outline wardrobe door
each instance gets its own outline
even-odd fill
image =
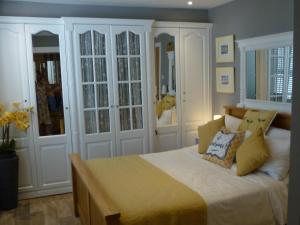
[[[0,103],[2,103],[8,108],[10,108],[12,102],[20,102],[24,106],[30,106],[27,75],[26,49],[25,42],[24,24],[0,24]],[[32,127],[30,127],[26,133],[19,132],[13,128],[11,131],[11,136],[16,139],[16,148],[19,159],[19,188],[21,192],[32,189],[36,184],[34,150],[32,139]],[[1,134],[1,128],[0,133]]]
[[[68,154],[72,152],[71,140],[69,107],[68,94],[68,83],[66,67],[66,63],[64,29],[64,25],[29,25],[25,25],[27,50],[28,70],[28,77],[30,88],[31,103],[34,108],[33,121],[33,136],[37,167],[38,181],[40,189],[56,189],[55,193],[60,193],[69,191],[70,181],[70,175]]]
[[[147,101],[146,94],[147,92],[145,72],[145,40],[143,27],[133,26],[128,27],[124,26],[111,26],[112,34],[113,69],[115,99],[116,121],[116,140],[118,152],[119,155],[140,154],[148,152],[148,128]]]
[[[75,25],[75,49],[77,73],[76,72],[77,88],[80,99],[78,103],[79,107],[80,120],[81,140],[83,156],[88,159],[99,157],[111,157],[115,155],[115,118],[114,114],[111,63],[110,31],[109,26],[95,25]]]
[[[198,136],[197,131],[198,126],[206,122],[211,118],[210,111],[210,102],[209,98],[210,94],[209,81],[209,33],[208,29],[192,29],[180,28],[180,52],[181,58],[180,63],[181,67],[182,97],[182,138],[183,146],[195,145],[195,138]]]
[[[179,65],[180,61],[179,52],[179,41],[180,37],[179,32],[179,28],[154,28],[153,32],[154,34],[155,71],[155,77],[154,81],[155,91],[155,104],[156,114],[155,118],[156,124],[156,138],[155,151],[157,152],[175,149],[179,148],[181,145],[181,112],[180,89],[180,69]]]

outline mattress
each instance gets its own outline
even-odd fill
[[[269,176],[259,171],[243,177],[236,176],[236,167],[234,164],[231,169],[227,169],[208,161],[204,160],[197,151],[197,146],[192,146],[186,148],[164,152],[144,155],[139,156],[155,166],[201,195],[207,205],[208,221],[208,225],[282,225],[286,224],[287,218],[287,200],[288,190],[287,183],[275,180]]]

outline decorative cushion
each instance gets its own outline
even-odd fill
[[[232,132],[226,129],[223,129],[217,133],[214,138],[207,151],[203,156],[203,158],[210,161],[220,165],[226,168],[230,168],[231,167],[237,150],[244,138],[244,136],[245,132]]]
[[[270,151],[270,157],[263,166],[259,168],[259,170],[270,175],[272,177],[277,180],[283,180],[287,175],[289,170],[290,164],[290,139],[288,138],[274,138],[266,135],[265,140],[266,144],[268,147]]]
[[[156,108],[156,112],[157,118],[160,118],[162,114],[163,110],[162,106],[162,102],[160,100],[158,103],[157,101]]]
[[[236,117],[226,114],[225,115],[225,125],[226,129],[229,129],[231,131],[237,131],[242,121],[243,120]]]
[[[265,142],[263,132],[261,127],[257,132],[253,133],[252,136],[245,140],[242,144],[238,149],[236,154],[237,168],[237,175],[239,176],[243,176],[249,174],[263,165],[269,157],[270,155],[268,147]]]
[[[168,110],[172,108],[172,107],[176,105],[176,98],[177,97],[168,95],[166,96],[162,99],[162,108],[163,112],[164,110]]]
[[[225,124],[224,117],[219,118],[221,119],[213,120],[204,125],[200,126],[199,125],[198,132],[199,142],[198,149],[199,153],[203,154],[204,153],[205,153],[209,145],[217,132],[221,130],[222,126],[223,128]]]
[[[258,111],[252,110],[248,110],[245,114],[241,123],[238,129],[240,131],[244,131],[249,130],[253,132],[255,132],[259,130],[259,128],[262,128],[263,133],[265,133],[267,132],[270,125],[274,119],[277,113],[274,111],[268,111],[264,110]]]

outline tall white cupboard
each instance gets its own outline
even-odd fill
[[[182,23],[162,23],[145,20],[71,18],[58,18],[0,17],[0,101],[7,106],[13,102],[21,102],[23,106],[33,106],[34,110],[31,116],[31,126],[26,133],[12,132],[17,141],[17,153],[20,159],[19,178],[20,198],[24,198],[69,192],[71,191],[71,178],[68,154],[77,152],[85,159],[147,153],[177,148],[193,144],[197,126],[210,118],[210,25]],[[177,106],[176,125],[158,128],[156,114],[155,79],[155,37],[161,33],[167,33],[175,36],[176,44],[174,62],[170,68],[176,67],[176,100]],[[169,86],[174,85],[169,79]]]

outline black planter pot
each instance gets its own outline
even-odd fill
[[[18,160],[19,162],[18,157],[15,152],[8,152],[4,153],[0,153],[0,210],[9,210],[17,207],[18,199],[18,167],[19,165]]]

